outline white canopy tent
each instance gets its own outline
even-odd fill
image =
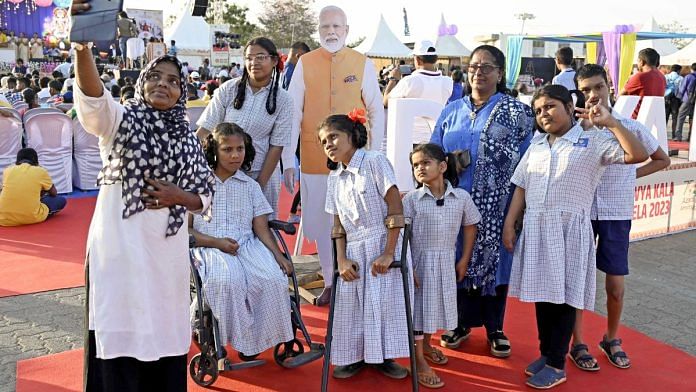
[[[412,56],[412,51],[400,41],[387,24],[383,16],[380,13],[380,19],[375,33],[371,36],[365,39],[355,50],[369,57],[380,58],[408,58]]]
[[[443,58],[450,57],[448,58],[457,57],[467,57],[471,55],[471,51],[467,48],[457,39],[455,35],[446,34],[442,35],[438,34],[437,40],[435,44],[439,58]],[[444,14],[442,14],[441,19],[440,26],[447,26],[444,18]]]
[[[678,48],[672,44],[670,39],[649,39],[645,40],[637,40],[635,49],[636,59],[640,50],[647,48],[652,48],[656,50],[661,57],[672,54],[678,51]],[[640,31],[643,32],[663,32],[662,31],[653,16],[649,21],[641,27]],[[660,64],[667,64],[661,60]]]
[[[182,61],[188,61],[191,66],[197,67],[202,63],[202,59],[210,56],[212,44],[210,27],[203,17],[191,15],[191,2],[194,0],[188,0],[181,11],[179,16],[174,24],[164,31],[165,41],[168,44],[171,40],[175,40],[178,51],[177,57]]]
[[[678,51],[669,55],[661,57],[660,62],[661,64],[666,65],[678,64],[681,65],[690,65],[696,62],[696,39]]]

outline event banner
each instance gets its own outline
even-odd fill
[[[135,19],[139,34],[137,37],[148,40],[152,37],[163,39],[163,11],[161,10],[127,9],[126,11],[129,17]]]
[[[631,235],[632,240],[642,239],[685,230],[696,227],[696,162],[676,164],[667,169],[637,180],[634,195],[634,206]]]

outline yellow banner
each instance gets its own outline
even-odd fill
[[[589,64],[596,64],[597,62],[597,46],[598,48],[597,42],[587,42],[586,45],[586,63]]]
[[[632,68],[635,61],[636,33],[627,33],[622,35],[621,42],[619,83],[620,88],[616,91],[620,91],[626,83],[631,75]]]

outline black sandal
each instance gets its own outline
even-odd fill
[[[459,347],[461,343],[469,337],[471,333],[471,328],[463,328],[457,327],[456,329],[449,331],[441,336],[440,343],[441,346],[446,348],[455,349]]]
[[[580,369],[586,371],[594,372],[600,370],[600,366],[596,360],[589,352],[589,347],[585,344],[577,344],[573,345],[568,355],[571,361]],[[582,365],[588,363],[594,361],[593,366],[588,366]],[[587,354],[580,354],[583,350]]]
[[[490,352],[492,356],[499,358],[506,358],[510,356],[511,352],[511,347],[509,339],[506,337],[502,331],[497,331],[488,335],[488,339],[490,346]]]
[[[599,344],[599,348],[603,351],[609,360],[611,364],[618,368],[623,369],[627,369],[631,366],[630,362],[625,365],[621,365],[618,361],[619,358],[623,358],[628,359],[627,354],[623,350],[612,353],[611,348],[622,345],[622,340],[618,338],[613,339],[609,341],[606,340],[606,334],[602,340]]]

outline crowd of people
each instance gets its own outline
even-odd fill
[[[402,247],[402,230],[409,221],[413,232],[407,259],[412,296],[417,380],[425,388],[442,388],[446,382],[431,365],[445,366],[450,360],[431,338],[440,332],[438,345],[455,350],[479,327],[484,327],[491,356],[509,358],[513,345],[504,331],[507,295],[535,304],[540,355],[524,369],[529,387],[547,389],[566,382],[566,355],[582,371],[597,371],[601,367],[584,338],[582,311],[594,309],[596,268],[607,274],[607,327],[599,346],[611,365],[626,369],[632,364],[619,336],[635,179],[668,167],[669,158],[643,124],[612,112],[609,79],[604,68],[591,63],[572,70],[565,48],[557,54],[559,78],[535,91],[530,106],[516,99],[506,87],[506,56],[495,46],[483,45],[475,48],[467,65],[446,77],[437,66],[437,48],[425,40],[414,49],[414,70],[407,76],[400,67],[377,73],[371,59],[344,45],[350,26],[343,10],[329,5],[319,12],[320,47],[312,50],[302,42],[295,43],[284,65],[273,41],[259,36],[244,45],[244,63],[215,70],[206,63],[196,71],[181,63],[171,51],[151,60],[136,80],[118,79],[99,71],[87,43],[76,43],[74,69],[48,79],[3,78],[4,96],[11,105],[28,89],[49,97],[71,95],[77,117],[87,131],[99,137],[104,166],[98,178],[100,188],[87,246],[86,390],[186,390],[186,355],[190,348],[189,245],[210,306],[220,326],[222,343],[249,357],[292,339],[285,275],[292,273],[292,263],[280,252],[267,223],[278,216],[280,186],[295,194],[291,217],[302,215],[304,237],[316,241],[325,287],[316,304],[325,306],[335,294],[331,363],[335,379],[352,378],[368,365],[390,378],[403,379],[410,375],[395,359],[410,356],[401,272],[389,268]],[[391,98],[424,98],[445,106],[432,128],[426,121],[415,125],[410,162],[416,189],[402,195],[391,164],[385,155],[385,110]],[[658,94],[688,102],[696,85],[695,71],[683,80],[669,74]],[[9,176],[34,170],[40,178],[32,152],[23,150]],[[651,51],[640,51],[640,73],[660,66]],[[205,106],[192,133],[186,108]],[[337,285],[333,287],[332,237],[336,244]],[[30,192],[54,194],[48,180]],[[87,1],[75,0],[73,13],[85,8]],[[631,80],[625,92],[639,94]],[[50,201],[42,216],[55,212]],[[0,193],[0,214],[6,193]]]

